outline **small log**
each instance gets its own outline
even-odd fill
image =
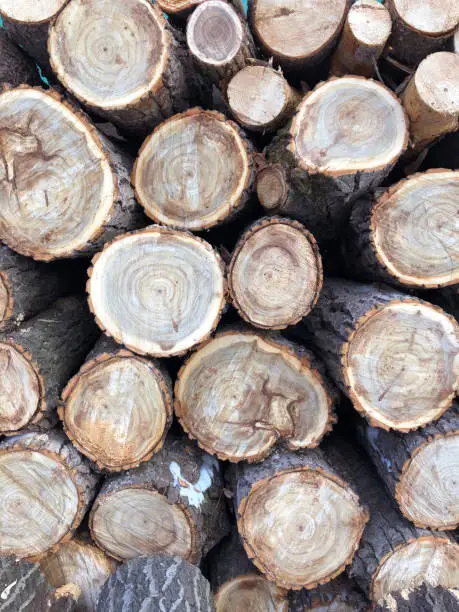
[[[388,5],[394,22],[392,35],[390,41],[390,53],[401,62],[410,66],[415,66],[428,55],[445,49],[459,24],[459,7],[456,0],[423,0],[421,5],[417,0],[389,0]]]
[[[76,612],[96,612],[97,604],[102,587],[118,566],[115,562],[105,555],[101,550],[84,539],[76,537],[63,545],[54,553],[43,558],[40,562],[40,569],[49,584],[57,589],[69,584],[76,584],[80,590],[80,596],[75,608]]]
[[[280,72],[267,65],[249,65],[237,72],[229,82],[226,93],[230,110],[239,124],[248,129],[257,132],[274,131],[286,122],[294,113],[301,99],[301,94],[292,88]]]
[[[455,320],[439,308],[421,300],[387,288],[335,279],[325,281],[317,306],[297,330],[300,336],[306,335],[314,344],[328,368],[329,373],[342,390],[352,401],[355,407],[374,426],[406,432],[425,425],[438,418],[450,407],[458,387],[458,374],[453,362],[457,359],[459,326]]]
[[[86,513],[95,493],[98,477],[90,470],[88,462],[80,455],[63,433],[56,430],[50,432],[25,434],[0,442],[0,506],[2,510],[2,520],[0,524],[0,555],[13,555],[19,558],[27,558],[38,560],[48,553],[52,553],[62,544],[70,539]]]
[[[13,435],[21,431],[38,431],[48,429],[56,423],[57,419],[56,409],[60,395],[71,374],[80,366],[87,352],[97,338],[97,329],[83,297],[71,296],[59,299],[48,309],[37,315],[14,330],[0,338],[0,404],[2,408],[0,415],[0,432],[4,435]]]
[[[258,461],[267,456],[277,442],[283,442],[292,450],[317,446],[322,438],[331,428],[335,420],[332,406],[335,399],[335,392],[321,372],[320,366],[312,354],[303,347],[287,341],[279,336],[259,335],[243,330],[220,333],[190,357],[179,372],[175,388],[175,413],[184,429],[205,450],[221,459],[235,462],[243,460]]]
[[[431,55],[421,62],[408,84],[402,96],[402,102],[410,122],[410,147],[407,153],[411,156],[415,156],[441,136],[459,130],[459,55],[449,52],[439,52]]]
[[[103,335],[87,358],[77,375],[70,380],[62,394],[63,406],[59,406],[59,415],[63,422],[65,431],[79,451],[96,463],[99,468],[110,472],[130,469],[147,460],[161,448],[172,420],[172,383],[169,375],[161,363],[139,357],[122,348],[109,338]]]
[[[423,584],[416,588],[408,587],[398,592],[390,593],[378,604],[371,608],[371,612],[453,612],[457,609],[458,601],[457,590],[439,586],[433,587],[427,584]]]
[[[331,73],[337,76],[355,74],[371,78],[375,73],[375,66],[385,47],[391,33],[392,23],[390,12],[385,6],[376,0],[359,0],[351,6],[346,19],[339,43],[332,58],[331,65]]]
[[[254,177],[251,147],[236,125],[217,112],[195,108],[175,116],[161,124],[144,143],[135,162],[132,178],[138,200],[149,217],[160,224],[196,231],[211,227],[220,222],[230,220],[245,207],[249,198]]]
[[[341,479],[325,454],[319,449],[295,452],[277,449],[261,464],[238,463],[234,469],[235,484],[234,493],[235,508],[238,518],[238,530],[247,553],[259,570],[280,587],[295,590],[303,588],[311,589],[336,577],[350,564],[357,548],[368,517],[367,512],[360,506],[358,497],[345,481]]]
[[[204,0],[159,0],[157,3],[161,10],[168,15],[170,19],[180,24],[184,22],[195,9],[195,8],[201,4]],[[227,0],[238,12],[241,16],[245,17],[245,9],[242,0]]]
[[[92,537],[98,546],[115,559],[122,561],[142,555],[149,555],[161,552],[179,556],[194,563],[199,563],[200,559],[227,534],[226,517],[218,462],[182,437],[177,437],[169,434],[162,449],[148,461],[137,468],[109,478],[104,483],[92,508],[89,521]]]
[[[312,590],[292,591],[290,599],[290,612],[306,612],[310,610],[317,612],[368,612],[368,603],[366,599],[358,588],[354,581],[350,580],[344,573],[333,580]]]
[[[15,251],[35,259],[47,261],[58,258],[87,255],[98,251],[104,242],[125,231],[145,225],[144,217],[135,200],[129,181],[131,159],[115,147],[108,139],[97,133],[87,117],[70,105],[55,91],[23,86],[0,93],[0,190],[2,201],[0,209],[0,239]]]
[[[293,0],[284,0],[274,3],[269,0],[252,0],[249,4],[249,18],[253,34],[267,57],[271,57],[286,70],[301,73],[323,61],[331,52],[337,41],[343,26],[347,10],[347,0],[310,0],[305,4],[299,4]]]
[[[132,560],[124,564],[111,576],[102,589],[97,609],[98,612],[105,612],[110,609],[119,612],[139,612],[139,610],[189,612],[215,612],[213,599],[208,582],[203,576],[198,568],[187,563],[183,559],[162,554]]]
[[[380,476],[398,503],[402,513],[418,527],[445,530],[455,529],[459,524],[459,491],[457,485],[458,470],[456,461],[459,454],[459,404],[455,403],[438,421],[422,429],[405,434],[385,431],[371,427],[362,422],[359,427],[359,437],[365,449],[370,456]]]
[[[120,343],[137,353],[163,357],[182,354],[208,337],[217,325],[225,302],[225,284],[222,261],[216,251],[205,241],[187,233],[157,226],[152,226],[146,229],[121,236],[105,247],[93,260],[93,266],[89,271],[88,289],[90,306],[101,329]]]
[[[281,329],[297,323],[309,313],[317,301],[322,284],[322,262],[317,244],[311,233],[303,226],[297,222],[276,217],[257,220],[240,238],[234,250],[228,269],[228,287],[232,303],[243,319],[256,327],[267,329]]]
[[[335,238],[347,221],[352,201],[381,184],[406,147],[408,137],[407,124],[402,106],[392,92],[377,82],[351,76],[339,79],[335,78],[319,85],[303,99],[289,129],[282,130],[267,148],[266,153],[269,165],[257,174],[257,192],[260,203],[271,214],[284,214],[301,220],[320,242]]]
[[[26,83],[33,85],[38,85],[40,81],[37,68],[31,59],[12,41],[10,39],[4,30],[0,30],[0,83],[6,83],[10,86],[15,87],[21,84]],[[1,12],[1,1],[0,3],[0,14]]]
[[[459,283],[459,251],[456,247],[457,229],[455,220],[459,213],[459,171],[434,170],[412,175],[394,185],[373,202],[363,199],[355,203],[350,218],[349,230],[345,240],[343,259],[349,272],[361,279],[372,281],[377,279],[392,285],[419,288],[436,288]]]

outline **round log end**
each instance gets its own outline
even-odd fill
[[[220,587],[215,597],[216,612],[233,612],[237,610],[242,611],[244,610],[252,612],[288,612],[288,599],[286,591],[269,582],[262,576],[255,574],[245,574],[228,581]]]
[[[377,0],[359,0],[350,7],[347,19],[347,23],[353,36],[357,42],[366,47],[374,47],[379,48],[385,44],[390,35],[392,27],[392,22],[389,10]]]
[[[281,329],[297,323],[311,311],[317,300],[322,286],[322,265],[318,246],[313,236],[300,223],[280,218],[268,218],[257,223],[242,235],[235,249],[228,270],[228,286],[233,304],[243,319],[255,326],[266,329]]]
[[[13,299],[11,293],[11,287],[8,278],[7,274],[4,272],[0,272],[0,330],[12,314],[13,304]]]
[[[284,168],[280,165],[274,164],[265,167],[257,173],[257,179],[256,186],[257,196],[261,205],[269,212],[275,212],[280,209],[287,199],[289,192],[289,186]]]
[[[182,354],[208,337],[218,323],[225,301],[225,285],[222,262],[217,254],[208,243],[187,233],[156,226],[152,226],[144,230],[130,233],[116,239],[94,258],[88,285],[90,307],[95,314],[99,326],[117,341],[138,353],[164,357]]]
[[[49,21],[58,14],[60,10],[64,7],[68,0],[42,0],[39,2],[16,2],[13,0],[0,0],[0,13],[9,19],[18,23],[31,24],[37,24]]]
[[[371,80],[355,76],[349,76],[330,80],[318,86],[302,100],[290,128],[291,141],[289,149],[298,161],[298,165],[308,172],[336,176],[354,174],[360,172],[372,172],[389,168],[394,164],[406,148],[408,141],[408,127],[404,111],[399,101],[391,91],[381,84]]]
[[[459,250],[455,248],[457,236],[456,221],[459,214],[459,171],[435,170],[426,173],[414,175],[397,184],[377,200],[371,214],[370,229],[374,252],[384,268],[400,283],[417,287],[434,288],[459,283]]]
[[[432,112],[443,116],[459,119],[459,54],[444,51],[431,54],[420,63],[413,77],[417,94],[421,102]]]
[[[288,470],[256,483],[251,489],[247,498],[243,499],[238,510],[239,515],[238,528],[247,554],[257,566],[270,580],[287,589],[312,588],[337,576],[351,562],[357,548],[369,515],[359,504],[357,497],[344,482],[321,470],[305,468]]]
[[[343,348],[341,357],[345,381],[354,406],[365,415],[372,425],[402,431],[413,430],[439,418],[451,404],[459,384],[458,355],[459,328],[454,319],[438,308],[415,299],[407,299],[403,301],[396,300],[370,311],[360,319]]]
[[[257,461],[266,456],[278,440],[282,439],[293,449],[316,446],[331,427],[333,420],[331,404],[332,400],[325,388],[320,374],[313,369],[306,358],[300,359],[286,347],[248,332],[228,332],[217,336],[191,356],[181,370],[175,388],[175,412],[183,428],[196,440],[203,449],[223,460],[238,461],[242,460]]]
[[[178,114],[161,124],[144,143],[135,164],[132,178],[138,199],[149,217],[162,224],[196,231],[210,227],[223,220],[245,203],[244,195],[251,179],[251,161],[246,144],[236,125],[217,112],[193,109],[182,114]]]
[[[410,29],[426,35],[434,37],[443,36],[453,32],[459,24],[459,7],[456,0],[423,0],[422,5],[416,0],[392,0],[391,4],[397,17]]]

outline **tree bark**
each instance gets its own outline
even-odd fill
[[[40,81],[37,69],[33,62],[14,42],[10,40],[5,30],[0,30],[0,83],[15,87],[21,84],[26,83],[33,85],[38,85]]]
[[[406,147],[408,136],[406,121],[402,107],[393,94],[381,84],[358,77],[351,76],[340,79],[332,79],[319,85],[303,99],[289,128],[282,130],[265,150],[269,166],[261,169],[257,176],[257,192],[260,202],[269,212],[293,217],[303,222],[319,241],[330,241],[340,233],[349,215],[351,202],[381,184]],[[356,132],[355,125],[361,126]]]
[[[330,582],[319,586],[314,589],[291,592],[290,603],[290,612],[306,612],[309,610],[313,610],[321,612],[368,612],[368,603],[366,599],[358,588],[354,581],[350,580],[345,574],[342,574]]]
[[[170,434],[161,450],[148,461],[137,468],[107,479],[101,489],[91,511],[89,522],[92,536],[97,545],[114,558],[122,561],[142,555],[162,552],[179,556],[196,564],[228,531],[218,462],[181,437],[177,437]]]
[[[59,546],[70,540],[74,532],[82,520],[94,496],[98,478],[91,470],[88,463],[76,450],[62,432],[55,430],[45,433],[29,433],[5,440],[0,444],[0,501],[2,509],[2,522],[0,528],[0,554],[39,560],[45,555],[56,551]]]
[[[177,557],[173,557],[163,554],[132,560],[122,565],[104,585],[97,608],[98,612],[105,612],[110,609],[119,612],[137,612],[141,609],[148,610],[162,610],[182,612],[188,611],[215,612],[215,608],[209,584],[198,568]]]
[[[157,3],[161,10],[168,15],[170,20],[177,22],[180,26],[186,20],[195,9],[198,6],[204,1],[202,0],[159,0]],[[228,3],[232,5],[235,10],[245,19],[245,9],[242,0],[228,0]]]
[[[56,423],[57,419],[56,409],[61,391],[71,375],[81,364],[89,348],[97,338],[97,330],[83,297],[70,296],[57,300],[53,306],[24,323],[15,330],[0,337],[0,403],[2,407],[0,430],[3,435],[12,435],[22,431],[38,431],[48,429]]]
[[[159,223],[172,227],[198,231],[235,218],[246,206],[252,194],[254,171],[252,156],[252,147],[236,124],[228,120],[221,113],[193,108],[162,123],[144,143],[135,163],[132,179],[138,200],[149,217]]]
[[[63,422],[65,431],[78,450],[95,462],[100,469],[114,472],[132,468],[147,460],[161,448],[172,420],[172,381],[164,366],[158,362],[141,358],[122,348],[109,338],[102,336],[88,356],[80,371],[67,384],[62,395],[63,405],[59,407],[59,415]]]
[[[226,289],[222,261],[211,245],[187,232],[182,232],[158,226],[152,226],[140,231],[117,238],[93,259],[93,266],[89,271],[88,289],[90,306],[101,329],[128,348],[139,354],[161,357],[183,354],[194,346],[208,338],[218,324],[225,302]]]
[[[458,385],[457,376],[453,365],[457,351],[458,326],[455,320],[440,309],[424,301],[387,288],[336,279],[329,279],[325,282],[317,306],[296,330],[298,336],[312,341],[328,368],[329,373],[342,390],[352,401],[356,409],[365,416],[371,425],[404,432],[416,429],[440,417],[451,405]]]
[[[418,527],[445,530],[455,529],[459,524],[459,494],[455,482],[456,462],[459,455],[459,404],[455,403],[439,420],[422,429],[405,434],[394,432],[388,432],[368,426],[362,421],[359,428],[360,440],[392,496],[396,499],[402,513]]]
[[[457,591],[440,586],[432,587],[427,584],[424,584],[415,589],[411,588],[404,589],[400,592],[392,593],[387,596],[384,601],[372,608],[372,612],[411,612],[414,610],[417,612],[454,612],[457,608]]]

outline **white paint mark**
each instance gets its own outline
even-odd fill
[[[199,509],[204,500],[204,493],[212,485],[213,471],[218,469],[218,463],[216,459],[209,455],[205,455],[203,461],[200,471],[200,475],[198,481],[193,485],[182,476],[180,466],[175,462],[170,462],[170,471],[174,478],[174,486],[178,487],[180,492],[180,496],[185,497],[188,501],[190,505]]]
[[[0,595],[0,598],[3,600],[7,600],[13,587],[17,584],[18,580],[16,580],[13,582],[4,589]]]

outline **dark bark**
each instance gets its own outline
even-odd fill
[[[15,21],[3,15],[3,25],[9,38],[17,44],[20,45],[29,56],[34,59],[47,74],[52,75],[53,72],[49,62],[49,57],[47,49],[48,35],[48,29],[50,24],[50,20],[39,23],[30,23]]]
[[[253,573],[258,575],[258,571],[249,559],[244,549],[236,528],[230,536],[226,537],[221,543],[210,552],[206,559],[207,572],[212,590],[214,593],[226,582],[241,575]]]
[[[8,36],[4,30],[0,30],[0,82],[15,87],[25,83],[36,85],[40,84],[40,80],[37,69],[34,63]]]
[[[416,588],[408,588],[404,591],[400,593],[392,593],[382,602],[373,607],[371,612],[456,612],[458,608],[458,602],[457,597],[453,591],[447,588],[439,586],[434,587],[424,584]]]
[[[290,612],[304,612],[318,608],[323,612],[329,610],[332,612],[367,612],[369,604],[366,599],[353,580],[349,579],[346,575],[341,575],[328,583],[317,587],[311,590],[303,590],[290,593]]]

